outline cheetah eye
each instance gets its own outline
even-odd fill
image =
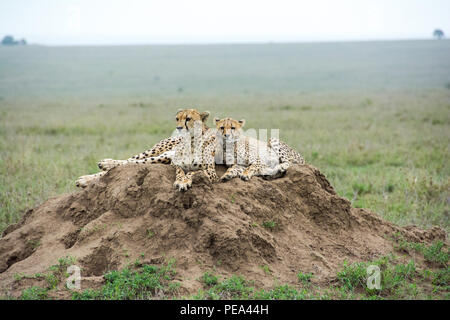
[[[176,121],[179,121],[179,118],[177,116]]]
[[[231,127],[232,130],[235,130],[235,127]]]
[[[223,125],[222,127],[220,127],[221,130],[225,130],[224,129]]]
[[[191,119],[192,118],[188,117],[187,116],[186,121],[190,121]]]

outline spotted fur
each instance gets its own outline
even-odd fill
[[[266,143],[255,138],[244,135],[242,129],[245,124],[245,119],[237,120],[230,118],[221,119],[215,118],[214,120],[219,138],[217,145],[218,151],[222,150],[223,158],[225,164],[230,167],[221,178],[222,181],[226,181],[238,176],[244,180],[250,180],[252,176],[263,176],[269,178],[276,178],[282,176],[291,163],[305,164],[305,162],[302,156],[283,142],[277,139],[272,138]],[[216,152],[216,162],[220,152]]]

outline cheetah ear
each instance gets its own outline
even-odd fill
[[[202,112],[200,115],[203,122],[207,122],[206,121],[208,118],[210,114],[210,112],[208,111],[204,111],[206,112]]]
[[[242,119],[238,121],[241,125],[241,127],[245,127],[244,126],[246,122],[246,120],[244,119]]]
[[[216,123],[217,124],[220,120],[220,118],[215,117],[214,119],[214,123]]]

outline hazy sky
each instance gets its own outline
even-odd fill
[[[450,0],[271,0],[132,0],[0,0],[0,33],[13,35],[18,38],[25,38],[32,43],[60,45],[95,44],[188,43],[314,41],[430,38],[433,30],[438,27],[450,34]]]

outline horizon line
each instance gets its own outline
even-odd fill
[[[263,40],[234,41],[212,42],[208,41],[180,42],[147,42],[125,43],[96,43],[92,44],[88,43],[64,44],[56,44],[37,43],[30,42],[26,46],[60,47],[100,47],[133,46],[193,46],[226,45],[256,45],[279,44],[315,44],[338,43],[344,43],[391,42],[422,41],[435,41],[439,39],[431,37],[418,37],[416,38],[385,38],[363,39],[352,39],[320,40],[285,40],[281,41],[273,40],[261,41]],[[441,40],[448,40],[449,38],[442,38]]]

